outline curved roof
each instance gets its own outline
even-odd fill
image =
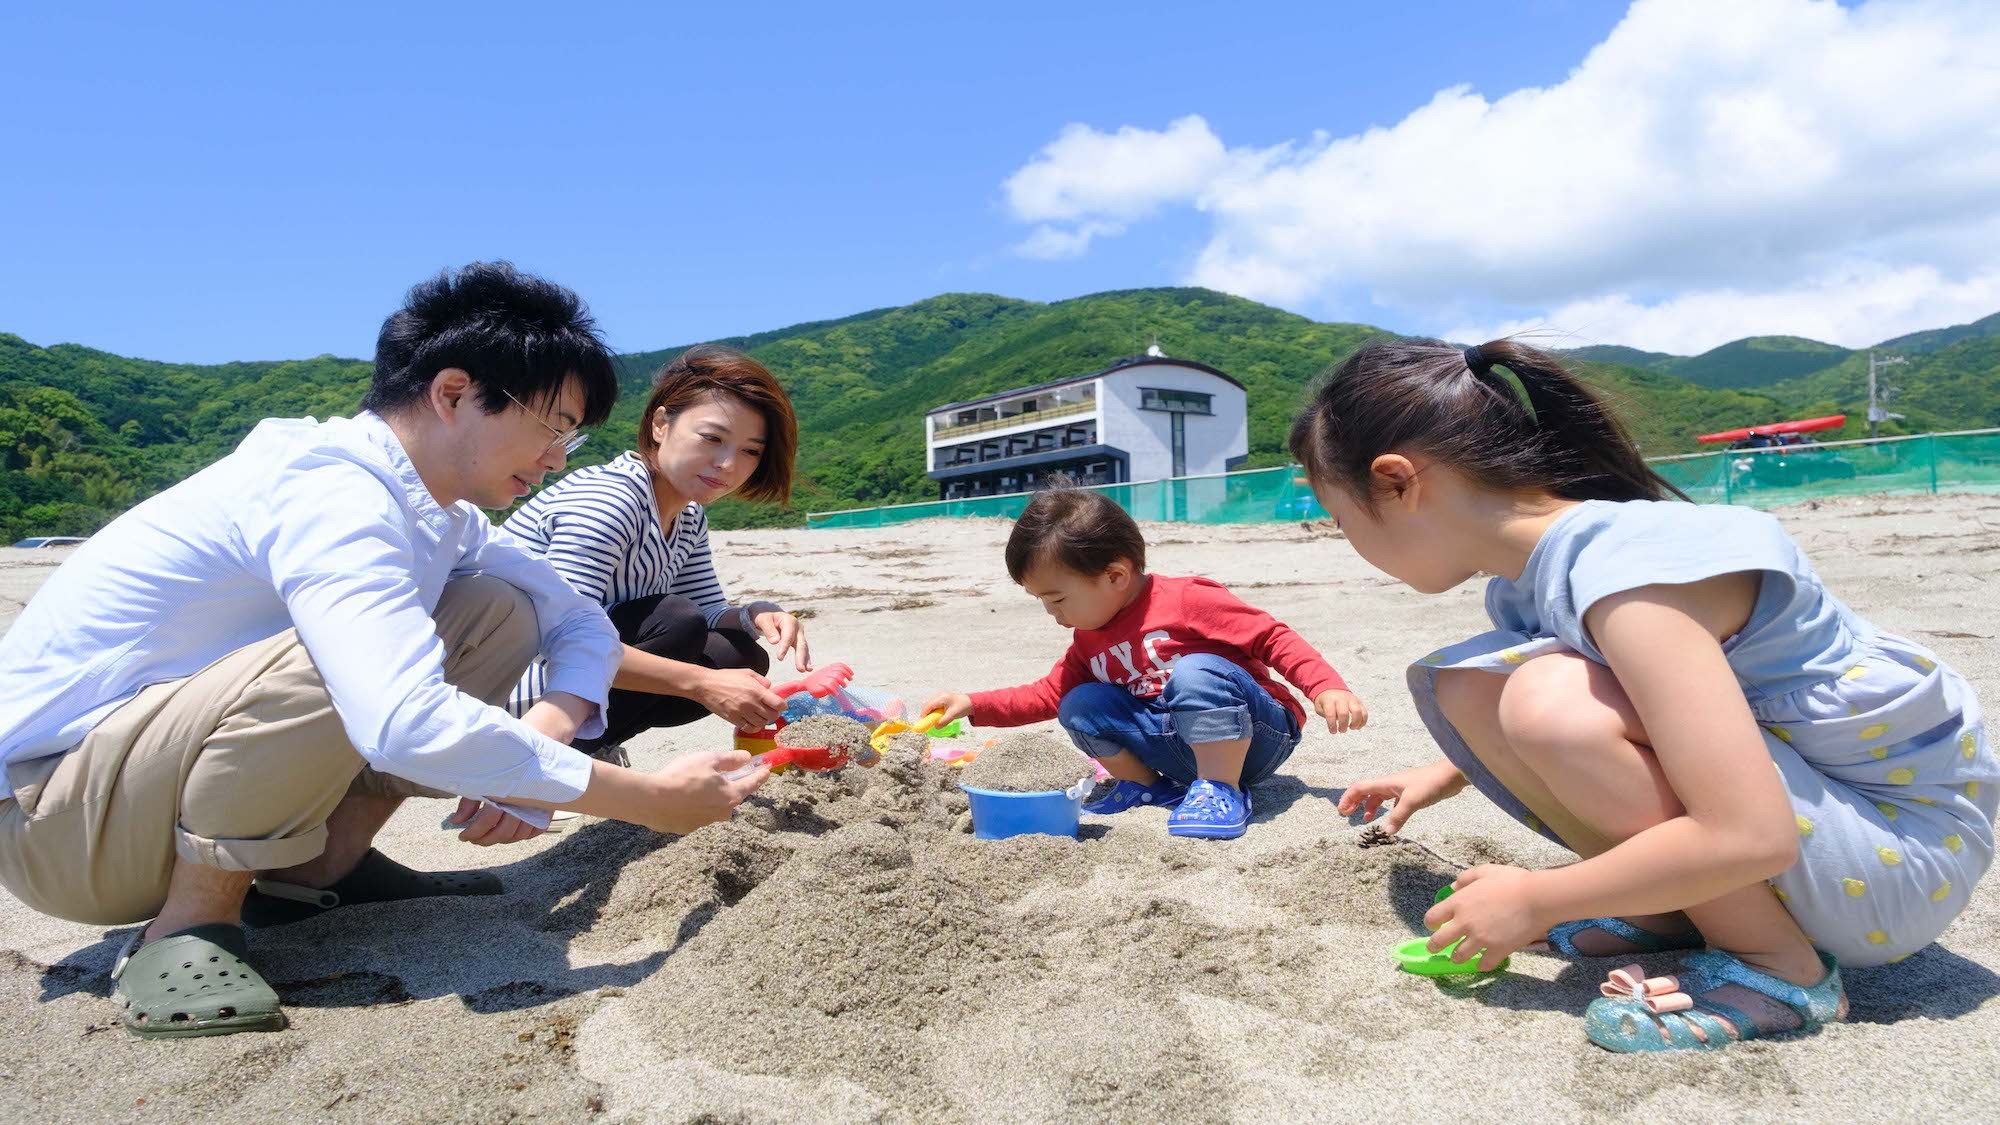
[[[931,408],[925,413],[932,414],[984,404],[1025,394],[1049,390],[1144,366],[1175,366],[1194,370],[1215,376],[1240,389],[1248,390],[1240,382],[1220,370],[1200,362],[1163,356],[1158,357],[1141,355],[1123,358],[1098,371],[1033,385],[1015,388],[974,399],[952,402]]]

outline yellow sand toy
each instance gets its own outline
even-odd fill
[[[905,732],[926,733],[938,738],[953,738],[963,733],[963,720],[955,720],[951,723],[940,725],[942,712],[933,711],[925,715],[914,724],[905,723],[899,720],[886,721],[877,726],[871,734],[871,745],[879,751],[886,749],[889,738],[896,734]]]

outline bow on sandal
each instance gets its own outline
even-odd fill
[[[1737,1041],[1769,1035],[1809,1033],[1839,1018],[1844,991],[1836,961],[1824,951],[1818,955],[1827,973],[1817,985],[1800,986],[1755,969],[1733,955],[1709,949],[1686,958],[1686,985],[1677,976],[1646,977],[1640,965],[1629,965],[1613,971],[1601,988],[1604,997],[1592,1002],[1585,1014],[1586,1034],[1593,1043],[1615,1052],[1641,1052],[1719,1049]],[[1744,1011],[1708,996],[1725,985],[1735,985],[1789,1008],[1800,1020],[1797,1026],[1767,1033]]]

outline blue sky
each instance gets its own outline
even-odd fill
[[[620,350],[664,347],[972,289],[1046,301],[1114,288],[1204,282],[1316,316],[1434,332],[1545,326],[1687,344],[1725,331],[1710,309],[1748,307],[1776,322],[1856,290],[1921,328],[2000,308],[2000,271],[1940,251],[1966,233],[1922,228],[1931,197],[1845,200],[1840,215],[1887,216],[1852,253],[1830,257],[1811,224],[1760,241],[1761,222],[1829,194],[1823,178],[1745,212],[1729,199],[1632,195],[1660,163],[1784,150],[1846,125],[1782,112],[1817,97],[1811,83],[1739,64],[1760,45],[1820,35],[1831,53],[1884,33],[1850,8],[1776,0],[1735,62],[1675,12],[1731,10],[1719,0],[1487,3],[1070,3],[950,9],[950,5],[398,4],[180,6],[17,3],[0,13],[0,122],[10,143],[0,198],[0,331],[171,361],[369,354],[376,326],[410,283],[443,266],[502,256],[579,290]],[[1725,137],[1684,151],[1659,124],[1702,96],[1686,83],[1714,71],[1739,84]],[[1645,64],[1599,65],[1591,86],[1575,74],[1593,51],[1616,63],[1644,40],[1667,41],[1660,76],[1630,81],[1651,112],[1642,124],[1594,117]],[[1534,179],[1591,161],[1609,147],[1630,174],[1542,191]],[[1939,37],[1975,47],[1990,21],[1940,0]],[[1662,223],[1712,224],[1716,253],[1660,248]],[[1182,168],[1174,184],[1129,184],[1132,155]],[[1632,214],[1573,207],[1536,210],[1537,201],[1608,197]],[[1976,100],[1992,64],[1957,61]],[[1982,203],[1960,218],[1982,232],[1994,213]],[[1325,228],[1288,242],[1302,215]],[[1935,71],[1920,43],[1907,65]],[[1037,231],[1067,250],[1033,249]]]
[[[1543,2],[1503,16],[1489,3],[1350,4],[1217,5],[1164,3],[967,6],[924,4],[573,4],[103,5],[11,4],[0,18],[0,116],[13,153],[0,177],[0,328],[44,344],[65,341],[180,362],[369,353],[380,320],[410,283],[441,266],[506,256],[578,289],[622,350],[773,328],[966,289],[1048,300],[1108,289],[1172,283],[1200,243],[1199,224],[1183,216],[1082,260],[1047,264],[1008,253],[1024,232],[1003,210],[1001,183],[1068,122],[1160,124],[1192,112],[1253,141],[1388,123],[1450,82],[1498,86],[1557,78],[1617,20],[1622,4]]]

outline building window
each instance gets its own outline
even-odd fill
[[[1185,414],[1189,413],[1207,415],[1212,415],[1212,394],[1169,389],[1141,388],[1140,409]]]
[[[1187,476],[1185,428],[1185,418],[1183,412],[1175,412],[1170,416],[1171,432],[1172,466],[1171,475],[1176,478]]]

